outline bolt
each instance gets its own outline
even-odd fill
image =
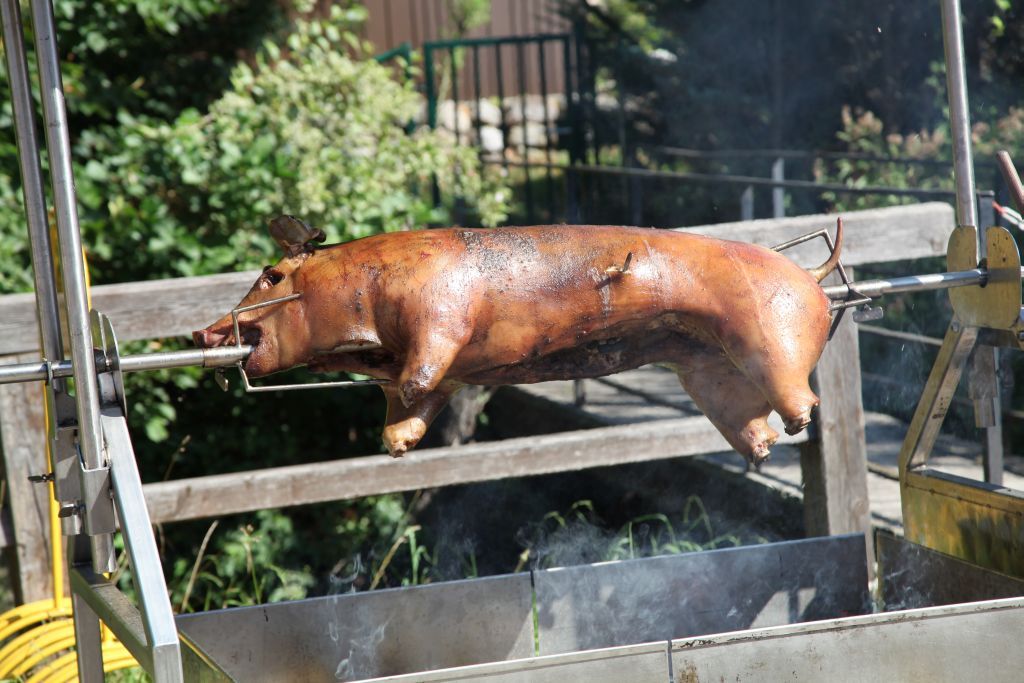
[[[80,503],[69,503],[61,504],[58,513],[58,517],[63,518],[73,517],[79,514],[81,510],[84,510],[84,504]]]
[[[951,328],[953,332],[959,332],[961,328],[961,326],[959,322],[955,321],[951,323]]]

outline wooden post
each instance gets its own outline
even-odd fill
[[[857,328],[852,319],[852,311],[847,311],[833,337],[826,347],[812,379],[813,387],[821,400],[814,422],[818,437],[801,446],[801,459],[804,487],[805,523],[808,536],[830,535],[860,532],[869,535],[871,529],[867,479],[867,464]],[[824,282],[831,284],[840,280],[834,275]],[[872,540],[869,536],[867,540],[870,554]]]
[[[7,492],[13,528],[13,552],[16,568],[11,577],[18,604],[52,597],[51,558],[49,539],[49,485],[41,483],[37,484],[28,481],[29,476],[46,472],[44,408],[42,391],[38,382],[0,385],[0,413],[3,417],[1,437],[3,449]],[[38,352],[0,358],[0,363],[26,362],[38,359]]]

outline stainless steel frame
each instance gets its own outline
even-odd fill
[[[82,488],[89,487],[91,481],[105,476],[106,469],[99,418],[99,401],[97,375],[91,342],[92,338],[86,287],[86,273],[77,213],[69,134],[61,73],[57,54],[55,25],[51,0],[33,0],[31,5],[45,132],[59,241],[65,300],[72,358],[75,368],[75,397],[78,427],[78,446],[84,463]],[[94,568],[98,572],[113,571],[116,567],[112,535],[114,529],[87,515],[84,519],[85,532],[91,537]]]
[[[1016,644],[1024,611],[1024,582],[990,572],[891,536],[879,538],[879,574],[887,592],[912,600],[914,608],[864,615],[867,580],[862,562],[863,536],[852,535],[569,568],[430,585],[180,616],[177,624],[191,640],[211,646],[207,652],[223,663],[226,674],[245,682],[318,680],[405,681],[587,681],[610,682],[827,680],[834,681],[925,680],[939,682],[969,680],[1016,681],[1024,658]],[[743,586],[745,579],[764,586]]]

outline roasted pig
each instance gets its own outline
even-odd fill
[[[818,268],[806,270],[768,248],[671,231],[609,226],[552,226],[488,229],[453,228],[383,234],[327,247],[314,244],[324,236],[289,216],[274,220],[271,231],[286,252],[283,260],[265,270],[239,305],[247,306],[297,293],[301,297],[238,314],[241,341],[254,347],[243,367],[250,376],[262,376],[303,364],[315,371],[348,371],[385,379],[388,412],[382,438],[395,457],[414,447],[452,395],[466,384],[501,385],[604,376],[653,362],[672,367],[690,396],[734,448],[755,463],[763,461],[779,435],[765,421],[772,409],[780,414],[790,434],[804,429],[818,400],[807,382],[827,340],[831,321],[829,301],[818,284],[838,263],[842,232],[840,223],[832,256]],[[236,343],[230,314],[193,335],[197,346],[210,347]]]

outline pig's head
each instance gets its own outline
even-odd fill
[[[247,374],[256,377],[287,369],[304,362],[309,357],[310,343],[304,303],[301,297],[295,300],[271,304],[238,314],[240,343],[252,346],[252,351],[243,364]],[[266,267],[237,308],[255,305],[302,292],[298,271],[315,252],[314,242],[323,242],[324,232],[310,228],[301,221],[290,216],[281,216],[270,222],[270,233],[285,252],[285,256],[275,265]],[[202,349],[236,344],[232,318],[230,313],[211,325],[193,333],[194,342]]]

